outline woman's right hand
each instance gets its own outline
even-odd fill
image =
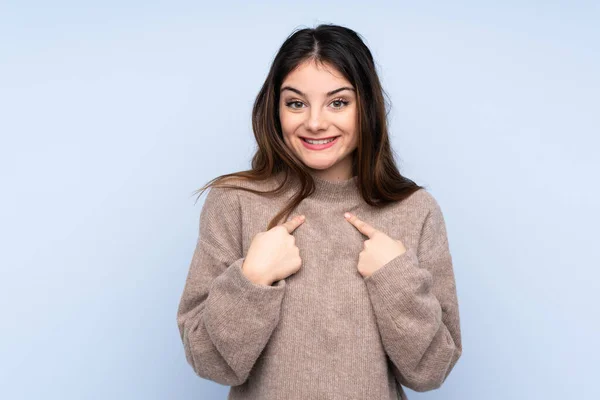
[[[253,238],[242,266],[242,270],[248,279],[255,283],[269,286],[274,282],[283,279],[299,270],[302,263],[299,253],[299,249],[295,244],[295,238],[291,233],[304,222],[304,216],[297,216],[292,219],[282,224],[276,226],[267,231],[258,233]]]

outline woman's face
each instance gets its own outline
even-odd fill
[[[339,72],[330,66],[317,65],[314,61],[307,61],[288,74],[284,80],[280,89],[279,115],[285,143],[306,166],[314,170],[315,175],[328,180],[349,179],[352,175],[352,152],[357,148],[357,111],[355,89]],[[304,139],[322,140],[328,138],[336,138],[333,142],[325,144],[309,144]]]

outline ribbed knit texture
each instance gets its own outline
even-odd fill
[[[315,177],[317,190],[299,205],[290,216],[305,214],[306,220],[293,233],[302,261],[301,270],[270,286],[252,283],[243,273],[241,267],[254,235],[266,229],[268,223],[299,187],[295,178],[284,194],[270,198],[235,189],[209,188],[200,216],[199,236],[177,313],[177,321],[188,362],[199,376],[231,387],[227,400],[352,400],[407,400],[403,386],[420,392],[440,388],[462,353],[458,302],[452,262],[443,214],[435,198],[423,188],[404,201],[379,208],[368,206],[359,194],[356,176],[346,181],[329,181]],[[400,239],[407,250],[364,279],[357,270],[358,256],[367,238],[342,216],[348,211],[395,239]],[[243,186],[263,190],[277,186],[280,175],[261,183],[241,182]]]

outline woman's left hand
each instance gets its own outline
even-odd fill
[[[364,241],[363,249],[359,254],[358,271],[365,279],[389,262],[406,251],[404,244],[399,240],[394,239],[382,232],[376,229],[369,224],[361,220],[351,213],[345,213],[350,216],[345,219],[352,224],[360,232],[369,238]]]

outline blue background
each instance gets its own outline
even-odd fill
[[[217,175],[247,169],[255,146],[250,123],[251,106],[279,46],[294,29],[332,22],[359,31],[374,54],[384,87],[391,100],[391,134],[403,174],[429,187],[445,213],[457,282],[464,354],[440,390],[407,394],[413,399],[598,399],[599,322],[598,297],[600,290],[598,153],[600,126],[600,6],[594,1],[426,1],[418,2],[293,1],[249,2],[138,1],[66,2],[17,1],[0,3],[0,175],[1,295],[0,399],[225,399],[229,388],[195,376],[184,355],[176,323],[177,308],[197,236],[198,218],[204,196],[195,205],[193,191]]]

